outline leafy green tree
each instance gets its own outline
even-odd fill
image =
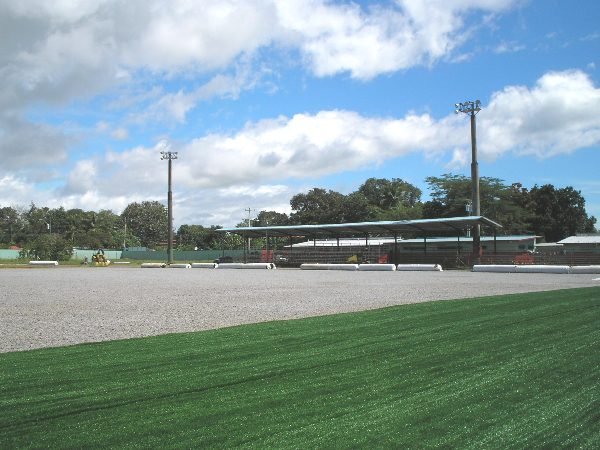
[[[223,234],[216,231],[222,227],[218,226],[210,226],[209,228],[199,225],[181,225],[177,232],[177,240],[179,244],[179,249],[182,250],[207,249],[216,249],[220,248],[220,241]]]
[[[358,191],[365,196],[370,204],[378,207],[384,210],[388,210],[399,207],[410,208],[414,207],[420,202],[421,190],[409,183],[401,179],[395,178],[391,180],[379,178],[369,178],[359,187]]]
[[[39,208],[32,202],[28,210],[23,214],[24,224],[24,231],[27,241],[32,241],[40,235],[51,231],[51,221],[52,217],[49,208],[45,207]]]
[[[364,194],[359,191],[357,191],[345,196],[342,201],[339,222],[342,223],[354,223],[374,220],[377,213],[378,208],[374,207],[370,204],[368,199]]]
[[[261,210],[257,216],[253,223],[254,226],[281,226],[289,224],[289,219],[287,214],[274,211]]]
[[[290,216],[290,222],[294,224],[313,224],[340,223],[344,222],[344,195],[335,191],[318,188],[313,188],[306,194],[302,193],[294,195],[290,201],[291,208],[294,212]]]
[[[431,201],[425,202],[423,214],[425,218],[455,217],[469,215],[466,211],[466,206],[471,200],[471,184],[470,179],[461,175],[445,174],[440,177],[427,177],[426,179],[431,191]]]
[[[26,259],[43,260],[56,260],[60,261],[69,260],[72,254],[72,247],[69,242],[65,240],[60,236],[56,234],[41,234],[31,242],[27,243],[23,248],[19,257]]]
[[[16,243],[17,234],[23,228],[23,220],[18,210],[11,207],[2,207],[0,210],[0,244],[8,246]]]
[[[135,236],[139,237],[141,244],[148,247],[154,247],[159,243],[167,240],[168,232],[168,216],[167,209],[164,205],[157,201],[145,201],[140,203],[135,202],[128,205],[122,213],[121,217],[128,222],[128,227]]]
[[[595,231],[596,217],[589,217],[585,209],[585,200],[579,191],[570,186],[564,188],[556,189],[552,184],[547,184],[540,187],[536,185],[529,191],[530,200],[534,215],[530,223],[535,233],[543,236],[547,242],[555,242],[577,233],[587,233]]]
[[[528,206],[527,190],[522,189],[520,184],[507,185],[503,180],[491,177],[481,177],[480,182],[480,214],[502,224],[506,233],[523,233],[532,232],[529,221],[531,217]],[[426,180],[430,187],[432,200],[425,203],[423,209],[424,218],[455,217],[470,215],[465,206],[471,203],[471,179],[463,175],[445,174],[440,177],[428,177]]]

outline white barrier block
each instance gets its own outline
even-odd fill
[[[167,264],[163,263],[143,263],[139,266],[142,268],[165,268]]]
[[[359,271],[395,271],[397,267],[393,264],[361,264],[357,267]]]
[[[57,266],[59,265],[58,261],[29,261],[29,265],[42,266]]]
[[[399,271],[443,271],[442,266],[438,264],[398,264],[396,269]]]
[[[171,264],[167,267],[172,268],[177,268],[190,269],[191,267],[191,265],[186,263],[174,263],[176,264]]]
[[[358,264],[330,264],[308,263],[304,263],[299,267],[303,270],[337,270],[354,271],[358,270]]]
[[[485,272],[506,273],[516,273],[517,269],[517,265],[474,265],[472,269],[473,272]]]
[[[215,268],[220,269],[276,269],[275,264],[271,263],[221,263]]]
[[[193,268],[206,268],[213,269],[218,268],[218,264],[216,263],[192,263],[191,266]]]
[[[570,273],[573,274],[596,274],[600,273],[600,265],[590,265],[586,266],[571,266],[570,269]]]
[[[546,273],[565,274],[569,274],[569,266],[563,265],[516,265],[517,273]]]

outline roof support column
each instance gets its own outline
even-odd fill
[[[266,262],[272,262],[270,261],[269,246],[269,239],[268,232],[266,232]]]
[[[497,232],[495,228],[494,229],[494,254],[498,253],[497,252]]]
[[[243,245],[243,259],[244,263],[247,263],[247,252],[248,254],[247,249],[245,243]]]
[[[398,243],[397,238],[398,236],[396,231],[394,234],[394,258],[393,262],[394,264],[398,264],[398,259],[399,261],[398,254]]]

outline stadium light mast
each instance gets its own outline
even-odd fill
[[[168,259],[167,263],[170,265],[173,261],[173,225],[172,202],[172,160],[177,159],[178,152],[165,151],[161,151],[161,160],[168,160],[168,232],[167,255]]]
[[[472,216],[481,216],[480,205],[479,174],[477,155],[476,130],[476,115],[481,109],[481,103],[479,99],[475,101],[467,101],[455,104],[455,114],[463,113],[470,116],[471,134],[472,159],[471,166],[471,186],[472,190],[471,211]],[[473,226],[473,254],[477,262],[481,253],[480,230],[479,224]]]

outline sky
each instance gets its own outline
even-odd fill
[[[423,190],[422,201],[430,199],[426,177],[451,173],[470,176],[471,148],[469,117],[454,112],[456,102],[480,100],[483,108],[477,115],[477,138],[480,175],[530,187],[550,183],[558,188],[571,186],[583,193],[588,213],[600,219],[600,3],[596,0],[403,0],[389,1],[261,0],[102,0],[0,0],[0,206],[26,207],[30,205],[112,211],[119,215],[128,204],[147,200],[167,203],[167,163],[161,159],[161,150],[179,153],[173,164],[174,227],[186,224],[233,226],[264,209],[290,213],[290,197],[317,187],[352,193],[369,177],[404,179]]]

